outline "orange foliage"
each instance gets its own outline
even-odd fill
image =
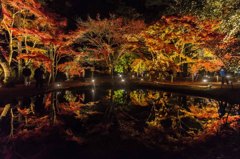
[[[70,76],[78,75],[79,77],[84,70],[80,65],[78,62],[71,61],[73,62],[66,62],[62,64],[59,64],[57,67],[57,68],[59,71],[65,73],[63,72],[67,72]]]
[[[89,18],[89,20],[85,22],[80,22],[79,27],[86,30],[84,35],[83,33],[83,37],[79,41],[85,43],[86,51],[92,53],[93,53],[94,58],[98,59],[97,60],[101,59],[105,62],[107,66],[111,67],[115,60],[117,60],[123,53],[125,48],[123,46],[128,43],[128,37],[136,33],[139,33],[145,26],[144,22],[140,20],[133,20],[129,21],[122,18],[114,18],[112,17],[108,19],[101,19],[98,16],[96,20]]]
[[[224,35],[217,31],[221,23],[217,20],[201,20],[196,17],[192,16],[162,16],[161,20],[150,26],[148,28],[146,31],[142,32],[142,35],[144,39],[149,52],[151,52],[152,60],[161,60],[162,66],[165,62],[170,70],[170,63],[172,68],[174,65],[179,66],[185,63],[193,64],[193,68],[191,68],[191,72],[197,72],[198,69],[204,68],[209,71],[215,71],[218,67],[223,65],[220,59],[215,58],[217,52],[211,51],[212,56],[216,60],[207,60],[204,56],[200,58],[198,50],[202,50],[205,55],[204,48],[209,48],[216,47],[224,37]]]
[[[205,69],[207,71],[211,72],[218,71],[221,67],[221,66],[225,65],[221,62],[223,61],[217,60],[198,60],[198,62],[197,62],[193,65],[191,67],[189,71],[192,73],[196,73],[199,71],[197,70]]]
[[[21,109],[21,108],[18,107],[17,109],[19,113],[23,115],[23,116],[27,116],[30,112],[30,109],[26,108]]]

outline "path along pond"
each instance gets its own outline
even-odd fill
[[[144,155],[150,156],[156,153],[163,155],[169,152],[179,152],[183,151],[192,145],[197,144],[219,133],[225,127],[238,131],[239,130],[240,108],[239,104],[230,104],[224,101],[167,92],[158,90],[144,89],[134,89],[116,88],[112,89],[97,87],[95,88],[73,89],[57,91],[30,97],[17,98],[11,102],[2,104],[0,110],[1,114],[0,129],[0,157],[21,158],[21,156],[27,158],[63,158],[67,157],[78,158],[84,156],[88,158],[101,158],[107,154],[108,158],[134,157],[141,158],[145,158]],[[128,152],[134,153],[133,154],[124,156]]]

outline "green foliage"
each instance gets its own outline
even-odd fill
[[[128,72],[128,71],[130,68],[130,66],[136,57],[136,54],[132,53],[128,53],[124,54],[121,58],[120,57],[116,64],[114,68],[114,71],[118,73],[124,73]]]
[[[132,62],[131,66],[132,72],[139,73],[137,74],[142,74],[143,72],[147,70],[147,66],[146,61],[145,61],[142,59],[138,59],[140,58],[136,59]]]
[[[240,10],[239,8],[240,4],[240,0],[205,0],[204,7],[202,11],[199,15],[204,17],[207,18],[219,19],[222,20],[221,28],[221,32],[222,31],[231,35],[236,35],[240,30],[239,23],[240,25]]]
[[[65,93],[64,98],[67,100],[65,101],[71,102],[75,102],[77,98],[72,92],[67,90],[66,92],[65,90]]]
[[[126,104],[127,100],[126,102],[125,94],[125,90],[121,89],[114,91],[113,99],[114,103],[121,105]]]

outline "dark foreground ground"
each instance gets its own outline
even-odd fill
[[[91,143],[84,144],[81,146],[74,142],[64,142],[59,138],[55,136],[54,138],[49,138],[45,140],[37,141],[18,141],[15,146],[15,152],[8,157],[10,158],[14,158],[49,159],[67,159],[65,158],[74,159],[82,158],[87,159],[120,159],[124,158],[129,159],[143,159],[148,158],[155,159],[153,158],[168,159],[239,159],[239,142],[234,141],[240,139],[235,136],[228,136],[228,139],[224,138],[216,137],[212,139],[205,143],[200,144],[190,148],[185,151],[180,153],[168,152],[162,152],[156,149],[150,149],[133,140],[134,141],[118,141],[114,138],[113,140],[109,137],[100,140],[94,139],[95,141]],[[24,149],[30,145],[33,145],[25,151]],[[37,142],[44,143],[40,146]],[[6,155],[1,158],[8,158]],[[109,143],[109,141],[113,142],[116,144]]]
[[[55,126],[47,129],[45,129],[46,132],[33,135],[28,137],[24,136],[5,145],[1,145],[1,152],[3,152],[0,156],[1,159],[72,159],[123,159],[121,158],[130,159],[144,159],[148,158],[153,159],[239,159],[240,153],[240,146],[239,132],[229,130],[222,134],[219,134],[210,138],[205,141],[194,144],[184,148],[185,149],[180,151],[170,150],[164,150],[158,147],[149,147],[137,140],[129,138],[122,138],[118,132],[104,132],[104,130],[94,130],[91,135],[82,137],[81,136],[64,138],[60,127]]]

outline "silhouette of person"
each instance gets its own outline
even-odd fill
[[[36,69],[34,73],[34,77],[36,81],[36,88],[42,88],[43,87],[44,77],[43,79],[44,71],[43,66],[40,66],[40,67]]]
[[[29,67],[28,69],[27,65],[23,70],[22,75],[23,73],[24,78],[24,82],[25,86],[26,86],[30,85],[30,81],[31,71]]]
[[[226,113],[227,102],[220,101],[219,103],[219,107],[218,112],[220,118],[222,118]]]
[[[219,72],[221,79],[221,89],[224,84],[226,80],[227,85],[228,83],[229,85],[228,79],[226,77],[227,73],[226,69],[222,66]]]
[[[36,96],[34,102],[35,108],[35,112],[37,115],[41,115],[45,113],[44,102],[44,95],[40,94]]]

